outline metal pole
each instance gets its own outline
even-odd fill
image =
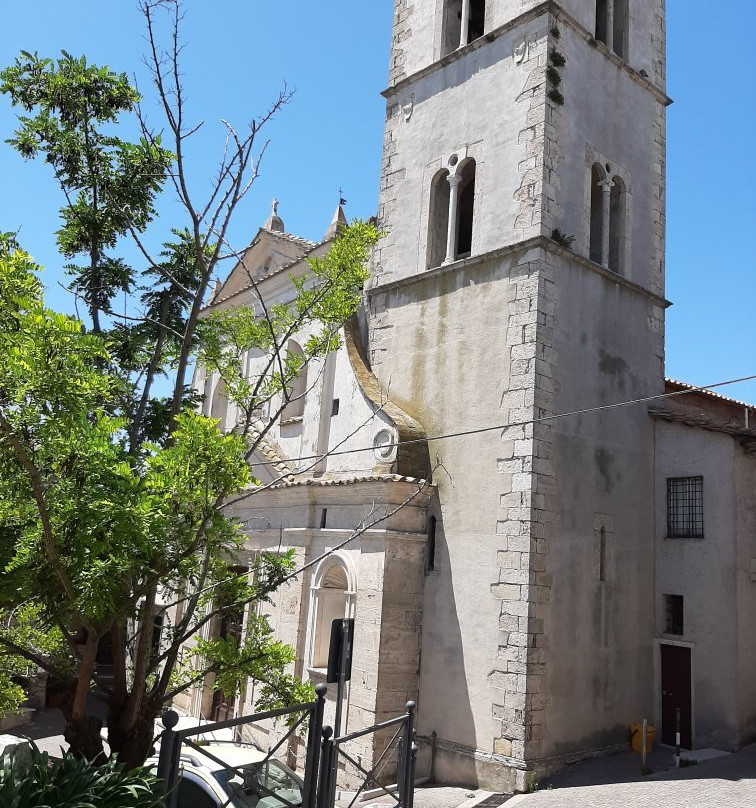
[[[404,737],[400,735],[397,746],[398,754],[397,777],[397,786],[402,808],[405,808],[404,804],[405,790],[405,776]]]
[[[681,713],[679,706],[676,710],[676,725],[675,748],[675,768],[680,768],[680,742],[681,740],[680,735]]]
[[[331,794],[331,759],[333,755],[333,743],[332,738],[333,732],[332,728],[327,726],[322,731],[323,738],[321,752],[319,779],[317,795],[317,808],[333,808],[333,801],[330,800]]]
[[[405,730],[402,739],[400,766],[402,779],[399,791],[400,795],[402,808],[406,808],[411,805],[413,796],[414,780],[411,773],[412,763],[412,752],[414,736],[414,713],[416,706],[415,702],[409,700],[406,705],[407,713],[407,717],[405,725]]]
[[[161,741],[157,772],[157,777],[159,781],[159,789],[164,798],[166,808],[171,808],[175,803],[175,787],[177,783],[177,772],[179,753],[180,738],[173,728],[177,725],[179,718],[178,713],[172,710],[167,710],[162,717],[162,722],[165,728],[161,735]]]
[[[317,783],[318,775],[318,767],[323,718],[327,685],[321,683],[316,686],[315,690],[317,697],[316,705],[311,712],[308,733],[303,794],[303,808],[316,808]]]
[[[339,668],[337,682],[337,691],[334,726],[334,738],[340,738],[344,696],[346,685],[346,671],[347,661],[351,655],[350,641],[349,620],[345,618],[342,622],[342,639],[340,647]],[[334,805],[338,770],[338,746],[333,746],[329,784],[330,801],[329,806]]]
[[[413,808],[414,802],[414,787],[415,779],[416,761],[418,748],[416,744],[413,743],[410,759],[410,763],[409,782],[407,788],[407,808]]]
[[[647,739],[648,721],[644,717],[642,724],[642,775],[646,775],[647,763]]]
[[[349,643],[349,636],[350,636],[348,619],[342,620],[342,640],[340,649],[339,666],[337,682],[337,688],[336,709],[334,725],[334,737],[339,737],[341,733],[341,722],[343,707],[343,699],[346,683],[346,664],[350,654]]]

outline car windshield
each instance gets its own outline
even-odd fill
[[[289,805],[300,806],[302,798],[302,782],[299,777],[277,761],[272,759],[264,762],[246,764],[237,770],[225,769],[214,771],[213,775],[221,784],[230,797],[235,808],[276,808]]]

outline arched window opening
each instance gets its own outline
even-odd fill
[[[470,0],[470,10],[468,34],[467,43],[472,42],[482,36],[485,31],[485,0]]]
[[[608,4],[612,0],[597,0],[596,5],[596,15],[595,38],[603,43],[607,44],[608,12]]]
[[[615,176],[612,180],[610,200],[609,235],[609,248],[608,265],[611,270],[618,273],[622,273],[624,262],[624,251],[626,228],[626,196],[625,185],[619,177]]]
[[[224,381],[221,378],[216,384],[212,399],[210,414],[211,417],[218,420],[218,427],[221,432],[226,431],[228,427],[227,423],[228,409],[227,389]]]
[[[446,0],[444,7],[444,14],[442,28],[442,57],[470,43],[482,36],[485,31],[485,0]]]
[[[603,257],[604,211],[604,193],[602,184],[605,180],[605,175],[603,169],[597,163],[592,166],[591,179],[590,236],[590,247],[589,256],[592,261],[601,264]]]
[[[607,45],[609,49],[623,59],[627,57],[628,49],[629,15],[628,0],[596,0],[596,17],[595,38]]]
[[[460,47],[462,26],[462,0],[447,0],[444,4],[444,13],[442,27],[442,51],[441,55],[444,56],[456,50]]]
[[[290,340],[287,346],[287,354],[286,359],[287,375],[290,368],[294,366],[299,368],[295,376],[290,379],[287,389],[289,400],[281,414],[282,421],[290,420],[303,417],[305,405],[305,396],[307,389],[307,367],[303,350],[297,342]]]
[[[600,530],[599,547],[599,581],[603,582],[606,581],[606,528],[602,526]]]
[[[328,568],[322,578],[316,590],[315,605],[315,619],[312,649],[312,668],[327,668],[332,621],[347,617],[348,603],[347,595],[348,583],[346,571],[340,564],[335,563]]]
[[[445,261],[446,253],[449,213],[450,187],[448,181],[448,171],[442,170],[435,175],[431,183],[431,196],[429,214],[428,255],[427,264],[428,268],[438,267]]]
[[[459,188],[457,219],[457,237],[455,255],[456,259],[470,256],[472,249],[475,186],[475,174],[476,168],[474,160],[470,159],[466,162],[461,171],[461,178]]]
[[[426,549],[426,572],[434,571],[436,568],[436,532],[437,520],[435,516],[430,516],[428,523],[428,527]]]
[[[615,53],[621,58],[626,59],[628,54],[628,36],[629,26],[628,21],[629,17],[628,0],[614,0],[613,31],[613,41],[612,46]]]

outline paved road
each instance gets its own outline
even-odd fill
[[[485,792],[446,788],[421,788],[416,791],[415,808],[473,808],[478,805],[488,808],[498,808],[506,803],[506,808],[644,808],[752,808],[756,805],[756,744],[740,752],[681,769],[672,769],[672,751],[667,748],[657,749],[649,762],[656,773],[645,777],[639,772],[639,757],[628,752],[594,759],[567,767],[533,793],[499,798],[488,796]]]

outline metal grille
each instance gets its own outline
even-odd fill
[[[704,534],[703,513],[703,476],[667,479],[667,538],[703,538]]]
[[[684,631],[684,616],[683,595],[665,595],[666,619],[666,625],[665,630],[667,634],[683,635]]]

